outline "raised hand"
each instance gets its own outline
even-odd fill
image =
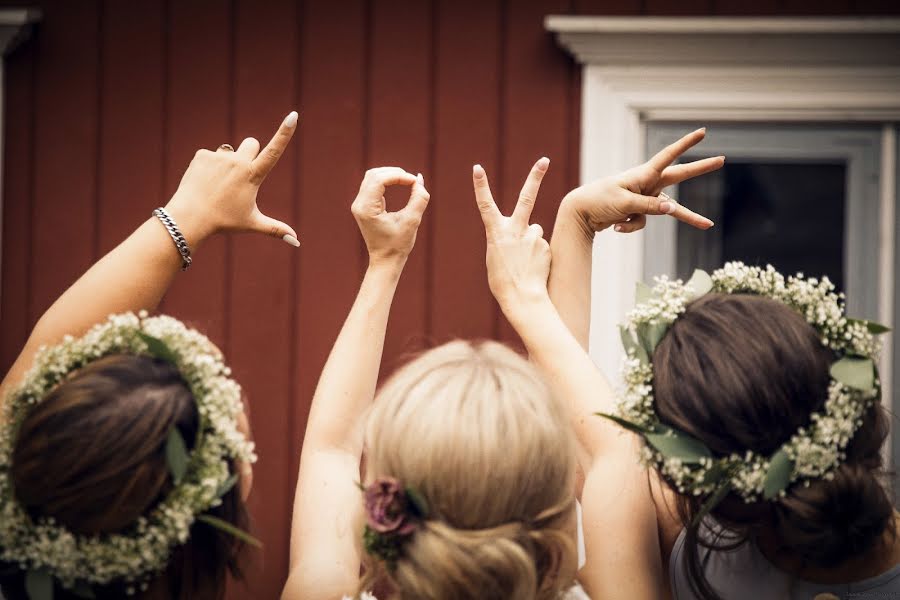
[[[506,217],[501,214],[492,196],[486,173],[479,164],[473,167],[473,181],[476,200],[485,228],[487,243],[486,262],[490,289],[505,313],[530,300],[547,297],[547,281],[550,271],[551,257],[548,243],[544,240],[542,227],[538,224],[528,224],[542,179],[549,166],[549,159],[543,157],[535,163],[520,193],[513,215]]]
[[[430,197],[421,174],[417,176],[397,167],[379,167],[367,171],[351,208],[366,244],[371,262],[406,260],[415,243],[418,228]],[[394,185],[411,185],[411,191],[408,203],[403,209],[393,212],[387,212],[384,195],[387,187]]]
[[[685,164],[671,165],[685,152],[704,139],[706,132],[704,127],[688,134],[658,153],[645,163],[614,176],[603,178],[575,189],[567,195],[565,202],[570,203],[589,229],[596,232],[614,225],[617,232],[629,233],[642,229],[646,223],[646,215],[670,214],[677,219],[700,229],[708,229],[714,224],[711,220],[686,208],[667,196],[660,197],[661,190],[666,187],[720,169],[724,164],[724,156],[707,158]]]
[[[294,246],[299,246],[296,232],[286,224],[262,213],[257,204],[257,196],[260,186],[284,152],[296,129],[298,117],[297,112],[291,112],[284,120],[267,146],[260,152],[260,143],[254,138],[245,138],[236,151],[224,144],[216,151],[198,150],[183,177],[175,194],[166,207],[187,237],[201,240],[212,234],[227,231],[244,231],[264,233],[281,239]]]

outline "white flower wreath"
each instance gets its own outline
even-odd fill
[[[881,392],[874,361],[880,347],[874,335],[888,330],[879,324],[847,318],[844,314],[843,294],[835,294],[834,285],[826,278],[783,277],[771,265],[764,269],[732,261],[711,275],[698,269],[687,283],[658,278],[654,288],[638,283],[636,305],[620,330],[626,354],[623,371],[625,387],[614,415],[601,415],[642,436],[646,442],[642,451],[642,460],[670,479],[682,494],[712,495],[699,513],[699,519],[732,490],[748,502],[783,496],[788,486],[801,480],[807,486],[812,479],[833,477],[833,472],[845,458],[844,450],[861,424],[867,410],[879,397]],[[717,457],[699,440],[660,422],[654,407],[652,354],[672,323],[683,313],[689,302],[711,291],[728,294],[738,293],[761,295],[782,303],[800,313],[818,332],[822,344],[834,352],[836,359],[830,370],[831,380],[823,412],[811,414],[809,426],[800,429],[771,456],[761,456],[753,452]]]
[[[145,587],[150,579],[165,568],[173,548],[186,542],[192,525],[197,519],[251,543],[259,543],[233,526],[204,512],[221,503],[221,497],[237,483],[237,474],[230,474],[229,459],[255,462],[254,445],[238,430],[236,417],[241,410],[241,392],[217,348],[203,335],[168,316],[149,317],[142,311],[139,317],[131,313],[113,315],[80,338],[66,337],[61,344],[40,350],[22,385],[8,396],[4,408],[4,420],[0,427],[0,560],[17,565],[26,572],[25,585],[32,600],[52,597],[54,578],[61,586],[87,598],[93,597],[92,586],[119,581],[126,583],[129,594]],[[141,517],[125,532],[102,535],[76,535],[50,518],[33,519],[15,497],[10,474],[12,455],[18,430],[28,412],[71,373],[102,357],[114,354],[148,355],[175,364],[197,403],[199,426],[195,446],[189,453],[177,429],[173,428],[166,443],[166,457],[175,485],[167,497],[146,515]]]

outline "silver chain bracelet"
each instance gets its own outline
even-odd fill
[[[178,228],[176,223],[165,209],[161,207],[155,209],[152,214],[160,220],[172,238],[178,251],[182,258],[182,271],[186,270],[191,266],[192,262],[190,249],[186,240]]]

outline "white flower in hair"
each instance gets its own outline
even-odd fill
[[[736,492],[747,502],[783,496],[788,485],[818,478],[830,478],[845,456],[844,451],[862,422],[862,418],[881,394],[875,362],[880,346],[875,336],[888,330],[877,323],[848,319],[845,315],[843,298],[827,278],[784,277],[770,265],[763,269],[731,261],[710,276],[699,269],[687,283],[658,278],[654,287],[638,284],[636,305],[620,328],[626,356],[623,362],[624,390],[620,397],[615,415],[602,415],[643,436],[646,442],[641,454],[642,460],[670,479],[682,494],[711,495],[697,518],[702,517],[729,492]],[[771,456],[760,456],[748,451],[743,455],[716,457],[699,440],[660,422],[654,406],[652,356],[657,345],[672,324],[686,310],[687,303],[709,292],[754,294],[771,298],[797,311],[818,333],[822,344],[832,350],[837,358],[830,369],[831,381],[823,411],[811,414],[809,426],[800,429]]]

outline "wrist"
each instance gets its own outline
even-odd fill
[[[594,238],[595,234],[610,226],[608,223],[593,222],[590,216],[590,211],[586,201],[579,193],[580,188],[576,188],[565,196],[561,202],[557,217],[557,222],[559,226],[570,230],[592,243]]]
[[[399,277],[402,272],[407,260],[408,255],[399,253],[370,253],[367,270],[371,272],[382,273]]]
[[[187,241],[192,252],[196,250],[204,241],[216,233],[216,228],[207,215],[202,214],[196,210],[191,208],[190,204],[176,194],[166,205],[165,209],[170,215]]]
[[[554,310],[552,303],[546,289],[541,290],[518,290],[514,293],[505,296],[502,300],[498,299],[502,311],[508,320],[521,335],[521,326],[534,321],[535,317],[549,310]]]

